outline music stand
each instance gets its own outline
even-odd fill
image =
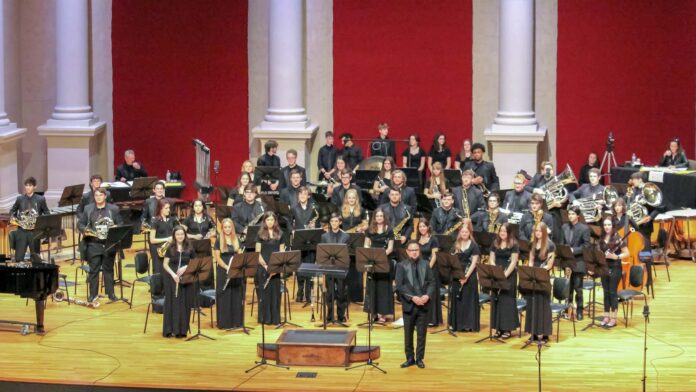
[[[576,259],[574,255],[571,247],[567,245],[556,245],[556,257],[560,262],[560,266],[563,271],[567,268],[574,269],[576,268]]]
[[[488,256],[491,247],[495,239],[496,235],[495,233],[491,233],[487,231],[483,231],[479,232],[475,231],[473,234],[475,242],[479,245],[482,255]]]
[[[285,288],[284,293],[281,289],[281,294],[283,297],[283,320],[276,328],[276,329],[284,327],[286,325],[291,325],[299,328],[303,328],[299,325],[288,321],[288,313],[291,316],[289,292],[287,289],[287,275],[289,272],[296,273],[301,263],[301,254],[299,250],[292,250],[294,251],[278,252],[273,253],[268,263],[268,273],[271,274],[275,273],[280,274],[282,281]],[[263,312],[263,309],[259,305],[259,313]]]
[[[321,266],[330,266],[338,269],[345,270],[347,275],[348,268],[350,264],[350,260],[347,245],[343,244],[318,244],[316,247],[316,263]],[[332,300],[336,300],[335,295],[335,282],[336,278],[329,278],[330,282],[325,280],[325,285],[329,285],[329,295]],[[323,328],[325,331],[327,327],[328,308],[329,304],[324,295]],[[330,323],[335,325],[339,325],[343,327],[348,327],[348,325],[334,319]],[[345,284],[345,278],[340,280]]]
[[[501,290],[507,290],[510,288],[510,284],[504,274],[504,269],[500,266],[495,265],[477,264],[477,275],[482,289],[487,290],[491,292],[491,309],[489,319],[489,336],[482,338],[474,343],[479,343],[487,340],[492,341],[497,341],[501,343],[507,343],[498,337],[493,335],[492,330],[492,322],[495,318],[497,326],[499,323],[499,307],[497,304],[499,294]],[[495,312],[493,312],[493,304],[495,301]]]
[[[332,213],[338,213],[338,206],[337,206],[331,202],[320,202],[322,201],[316,203],[316,207],[319,215],[319,221],[323,223],[328,223],[330,217]]]
[[[356,256],[356,250],[359,249],[364,248],[365,233],[347,233],[349,236],[348,248],[350,256]]]
[[[133,199],[146,199],[153,194],[153,188],[155,183],[159,181],[157,177],[142,177],[138,178],[134,178],[129,195]]]
[[[541,347],[547,345],[538,340],[534,342],[533,337],[538,335],[537,330],[537,320],[535,320],[535,304],[537,293],[550,295],[551,289],[550,277],[549,273],[545,268],[541,268],[525,266],[519,266],[519,285],[521,292],[525,292],[531,294],[532,298],[532,303],[531,312],[528,311],[527,317],[531,319],[532,333],[532,338],[525,343],[521,349],[524,349],[532,344],[536,344],[537,348],[537,353],[536,358],[538,366],[538,387],[541,392]]]
[[[254,184],[257,186],[261,186],[262,182],[268,184],[275,182],[279,182],[281,177],[281,167],[277,166],[256,166],[254,173]]]
[[[439,234],[435,234],[434,238],[435,237],[438,241],[439,245],[439,251],[438,253],[444,252],[449,253],[451,252],[455,242],[455,238],[454,238],[450,235]]]
[[[378,206],[378,201],[377,201],[370,195],[369,191],[365,189],[361,189],[359,193],[360,197],[360,202],[362,207],[369,211],[371,211],[375,210]]]
[[[258,234],[259,231],[261,227],[260,225],[255,225],[251,226],[247,226],[247,231],[244,243],[243,244],[245,248],[255,248],[256,241]]]
[[[407,167],[398,168],[405,174],[406,178],[406,185],[412,188],[419,188],[421,184],[421,177],[419,173],[417,168]]]
[[[449,187],[452,188],[462,186],[462,181],[461,177],[462,171],[458,169],[446,169],[445,168],[444,173],[445,178],[448,183]]]
[[[228,199],[229,199],[231,194],[234,187],[223,186],[219,186],[217,187],[220,197],[220,201],[224,204],[226,204]]]
[[[354,182],[359,188],[364,189],[372,189],[374,182],[379,174],[380,170],[356,170],[355,173]]]
[[[369,302],[368,305],[368,360],[366,363],[347,368],[346,371],[366,366],[372,367],[386,374],[386,371],[377,366],[380,363],[372,361],[371,354],[371,331],[373,326],[374,302],[375,304],[374,291],[375,291],[373,273],[389,273],[389,262],[386,254],[386,250],[382,248],[358,248],[356,251],[356,266],[358,271],[363,273],[367,271],[368,279]]]
[[[71,216],[72,242],[73,257],[71,265],[77,260],[76,250],[77,244],[75,236],[75,232],[77,231],[76,222],[75,205],[80,203],[85,186],[84,184],[76,184],[64,188],[60,199],[57,206],[61,207],[70,206]]]
[[[34,228],[34,234],[31,242],[45,238],[49,239],[48,248],[48,263],[55,264],[55,262],[51,257],[51,249],[50,238],[60,235],[62,223],[62,217],[57,214],[51,215],[41,215],[37,217]],[[32,263],[41,262],[36,260],[32,256]],[[40,261],[40,247],[39,250],[39,255],[37,255]]]
[[[290,248],[293,250],[299,250],[305,252],[314,250],[321,240],[321,236],[325,232],[321,229],[298,229],[293,232]],[[305,303],[303,307],[308,306],[311,302],[311,289],[310,291],[310,297],[309,301]],[[299,285],[300,281],[298,276],[297,282]],[[305,284],[303,280],[301,284]]]
[[[417,206],[417,211],[432,214],[435,208],[434,201],[426,195],[422,193],[417,193],[416,196]]]
[[[592,314],[591,319],[591,323],[584,327],[583,330],[584,331],[594,326],[597,326],[595,316],[596,318],[596,289],[595,291],[597,277],[601,278],[607,276],[609,273],[605,255],[600,249],[591,247],[583,247],[583,259],[586,263],[588,272],[592,272],[592,274],[587,273],[592,277],[593,287],[590,294],[591,298],[590,302],[592,306],[591,311]],[[606,297],[604,301],[609,300]]]
[[[466,274],[462,269],[458,256],[452,254],[448,251],[439,251],[436,255],[436,264],[441,277],[444,281],[448,282],[448,319],[446,328],[436,331],[430,333],[435,334],[446,331],[452,336],[457,337],[454,327],[456,323],[456,312],[454,300],[455,296],[453,282],[455,280],[464,279]],[[459,298],[464,285],[456,295]]]
[[[515,238],[519,239],[520,237],[519,232],[520,234],[520,227],[519,223],[515,224],[511,223],[510,226],[510,233],[508,234],[512,234]]]
[[[531,240],[526,240],[518,239],[518,242],[520,257],[523,260],[527,260],[530,253],[531,247],[531,243],[530,245]],[[525,256],[527,257],[522,257]]]
[[[199,286],[201,282],[207,281],[212,269],[212,256],[205,256],[203,257],[197,257],[191,260],[188,265],[181,278],[181,284],[194,284],[194,307],[196,308],[198,319],[196,334],[186,339],[188,341],[204,337],[210,340],[217,340],[202,333],[201,332],[201,308],[199,302]]]
[[[230,218],[232,214],[232,210],[233,210],[232,206],[228,206],[224,204],[216,204],[215,207],[215,223],[217,227],[218,222],[225,218]]]
[[[104,247],[105,254],[112,250],[115,252],[115,260],[118,264],[118,268],[117,270],[119,279],[113,283],[118,282],[120,289],[120,296],[113,302],[120,301],[124,302],[130,306],[132,306],[130,302],[123,296],[123,288],[124,282],[130,286],[130,283],[123,280],[122,273],[122,250],[129,249],[132,245],[133,231],[131,225],[121,225],[119,226],[113,226],[108,229],[107,236]]]
[[[227,331],[241,330],[245,334],[249,335],[249,329],[253,330],[255,328],[245,326],[246,283],[248,277],[254,277],[258,264],[259,254],[258,252],[236,253],[228,265],[227,275],[227,279],[222,291],[226,290],[227,286],[232,279],[240,279],[242,286],[242,326],[229,329]],[[266,347],[262,342],[262,351]]]

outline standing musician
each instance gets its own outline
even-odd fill
[[[402,202],[402,196],[400,191],[394,188],[390,188],[388,195],[389,199],[388,203],[383,204],[378,207],[385,213],[385,215],[390,227],[394,230],[394,240],[399,244],[405,244],[413,231],[412,218],[409,207]]]
[[[294,230],[313,229],[318,227],[319,223],[319,213],[314,203],[310,198],[310,191],[306,186],[300,186],[298,193],[298,199],[297,203],[291,210],[291,225],[289,225]],[[297,285],[296,302],[309,302],[311,298],[312,286],[312,279],[302,276],[297,276]],[[315,263],[315,250],[303,250],[301,253],[302,263]],[[293,180],[297,178],[297,174],[293,174]]]
[[[462,270],[465,274],[464,279],[453,279],[451,283],[452,286],[451,295],[455,295],[453,303],[454,309],[449,315],[449,324],[453,330],[457,331],[472,332],[478,332],[480,329],[480,316],[479,293],[476,268],[480,258],[480,248],[472,237],[473,233],[473,226],[469,220],[459,231],[454,245],[453,252],[458,257]]]
[[[346,310],[349,304],[348,295],[347,279],[327,278],[326,283],[327,287],[326,291],[327,295],[326,301],[328,306],[327,319],[330,322],[334,320],[334,307],[336,307],[337,320],[342,323],[346,321]],[[326,233],[322,234],[320,243],[327,244],[348,244],[350,240],[350,236],[341,230],[341,216],[337,213],[332,213],[329,222],[329,229]]]
[[[114,261],[116,250],[105,250],[105,242],[109,227],[122,224],[122,220],[117,206],[106,202],[106,191],[102,188],[98,188],[93,191],[95,203],[88,205],[81,216],[77,227],[83,234],[83,240],[86,246],[85,257],[90,267],[88,275],[89,289],[88,302],[93,302],[98,298],[99,280],[99,271],[102,270],[105,291],[111,301],[115,301],[117,299],[114,293]]]
[[[361,148],[353,144],[353,138],[352,134],[348,133],[344,133],[341,137],[343,148],[339,153],[340,156],[342,156],[345,162],[348,169],[352,171],[355,170],[358,165],[363,159],[363,153]]]
[[[244,196],[244,190],[248,184],[251,184],[252,182],[250,174],[246,172],[242,172],[239,177],[237,181],[237,186],[230,191],[227,202],[227,206],[232,206],[237,203],[243,200]]]
[[[116,172],[115,177],[116,181],[126,182],[127,181],[132,181],[136,178],[147,177],[147,173],[140,163],[135,161],[135,154],[133,150],[129,149],[124,152],[124,162],[116,168]]]
[[[392,175],[395,168],[395,164],[394,160],[390,157],[386,157],[382,164],[382,168],[373,183],[372,193],[374,198],[377,200],[379,200],[382,193],[388,190],[388,189],[392,184]]]
[[[463,170],[472,169],[477,176],[472,181],[473,184],[479,186],[482,184],[490,191],[494,191],[499,190],[499,181],[493,162],[488,162],[483,160],[483,155],[485,152],[485,148],[483,144],[479,143],[474,143],[472,146],[472,160],[468,161],[464,164]]]
[[[589,184],[585,184],[581,185],[578,189],[573,192],[569,193],[569,201],[573,202],[573,204],[578,205],[576,199],[592,197],[602,200],[602,194],[604,190],[604,186],[600,184],[600,173],[599,169],[593,168],[588,171]]]
[[[264,207],[261,201],[256,199],[256,188],[249,183],[244,190],[244,199],[233,206],[231,217],[234,223],[236,233],[242,233],[246,235],[248,227],[251,223],[259,223],[254,221],[260,220],[264,212]]]
[[[274,140],[268,140],[264,145],[265,153],[257,159],[257,167],[281,167],[281,162],[277,154],[278,143]],[[269,192],[277,192],[280,185],[280,181],[270,180],[261,180],[256,184],[260,186],[260,190],[262,193]]]
[[[642,234],[644,241],[644,251],[650,251],[651,242],[650,238],[653,230],[653,225],[652,220],[664,209],[664,205],[652,206],[646,203],[641,205],[647,209],[648,214],[643,217],[634,223],[638,226],[637,231]],[[631,175],[631,192],[626,192],[629,194],[627,202],[629,206],[635,202],[639,196],[642,197],[643,189],[645,185],[642,172],[636,172]],[[651,274],[648,274],[650,280]]]
[[[244,298],[246,282],[246,277],[231,279],[228,281],[227,275],[230,265],[235,254],[242,253],[244,250],[239,241],[234,228],[234,222],[229,218],[222,219],[222,235],[216,239],[213,252],[217,267],[216,274],[216,301],[217,327],[220,329],[227,329],[243,327]]]
[[[193,289],[190,284],[181,284],[181,278],[186,269],[189,262],[197,256],[187,237],[185,227],[178,225],[173,228],[170,241],[173,245],[168,248],[163,261],[163,267],[164,275],[163,279],[165,298],[163,314],[163,337],[170,337],[185,338],[189,329],[189,322],[192,305]]]
[[[334,135],[332,131],[327,131],[325,134],[325,145],[320,148],[318,154],[318,159],[317,164],[319,171],[318,179],[320,180],[329,181],[335,171],[335,168],[338,151],[334,145]]]
[[[550,294],[537,291],[526,295],[527,311],[527,316],[525,322],[525,332],[532,334],[529,341],[538,341],[543,344],[547,342],[549,337],[552,333],[552,319],[550,303]],[[548,228],[544,222],[540,222],[534,229],[534,234],[530,249],[530,255],[528,264],[530,267],[543,268],[550,274],[553,269],[555,254],[555,245],[549,238]]]
[[[160,199],[157,203],[156,215],[152,222],[151,232],[149,237],[150,241],[150,249],[151,259],[153,262],[153,272],[157,273],[161,272],[162,266],[162,261],[158,254],[158,249],[166,243],[171,244],[174,237],[172,235],[175,226],[179,225],[178,219],[171,214],[172,205],[168,199]]]
[[[103,180],[101,176],[97,174],[90,176],[89,191],[82,194],[82,198],[79,203],[76,209],[77,216],[80,217],[82,214],[86,206],[90,204],[95,203],[94,192],[97,189],[101,187]],[[110,193],[106,190],[106,203],[113,203]]]
[[[532,194],[525,189],[525,177],[521,174],[514,175],[513,186],[513,190],[507,191],[503,203],[504,208],[511,213],[522,213],[529,209],[529,205]]]
[[[472,155],[472,145],[470,139],[464,139],[462,144],[462,148],[455,158],[455,168],[461,170],[462,170],[467,162],[473,160]]]
[[[430,224],[434,233],[439,234],[443,234],[460,222],[463,217],[462,212],[454,207],[454,195],[448,191],[442,194],[441,207],[435,209],[431,215]]]
[[[35,189],[37,183],[35,177],[28,177],[24,182],[24,195],[18,196],[9,213],[12,223],[16,223],[19,227],[15,232],[15,260],[18,262],[24,261],[27,247],[28,245],[32,260],[40,260],[40,238],[34,238],[34,229],[37,217],[41,215],[47,215],[50,213],[44,197],[35,193]]]
[[[504,223],[500,228],[491,248],[489,258],[491,265],[498,265],[502,267],[507,281],[510,285],[509,289],[499,291],[497,300],[491,301],[491,314],[498,315],[491,320],[492,328],[497,330],[496,336],[503,339],[507,339],[511,337],[511,331],[515,330],[519,325],[519,320],[516,302],[517,296],[517,267],[519,256],[519,249],[518,244],[512,232],[510,223]]]
[[[434,162],[440,162],[445,169],[449,169],[452,167],[451,160],[451,152],[446,143],[446,138],[444,133],[437,133],[434,138],[431,148],[428,154],[428,167],[430,172],[432,173]]]
[[[392,177],[392,181],[391,188],[398,190],[401,194],[401,199],[408,208],[411,215],[415,213],[417,205],[417,200],[415,192],[412,188],[407,186],[406,177],[405,173],[400,170],[394,170]],[[389,192],[385,191],[380,199],[380,203],[384,204],[389,202]]]
[[[430,177],[425,184],[424,193],[427,197],[431,199],[435,199],[437,204],[440,200],[442,196],[449,188],[443,170],[442,165],[439,161],[433,164],[432,171]]]
[[[533,194],[530,199],[530,209],[523,214],[519,227],[519,235],[521,240],[530,241],[533,239],[533,235],[534,227],[541,222],[545,223],[549,231],[554,231],[554,223],[553,218],[549,213],[544,210],[545,201],[543,197],[537,194]]]
[[[473,182],[475,174],[472,170],[464,170],[461,177],[462,179],[462,186],[453,188],[453,192],[455,200],[455,206],[461,210],[466,218],[472,218],[475,212],[485,209],[485,203],[483,195],[480,189],[474,186],[473,187]]]
[[[684,167],[688,166],[688,161],[686,156],[682,148],[680,140],[677,138],[670,140],[669,149],[665,151],[661,159],[659,166],[673,168],[680,167]]]
[[[188,238],[195,240],[208,239],[214,236],[216,229],[215,224],[206,211],[205,206],[202,200],[195,200],[192,204],[192,211],[190,215],[184,219],[183,225],[187,228],[187,232]]]
[[[340,173],[340,178],[341,184],[333,188],[333,191],[331,197],[331,202],[335,205],[340,207],[343,203],[343,200],[347,191],[350,189],[354,189],[358,192],[358,196],[360,196],[360,188],[356,185],[352,184],[352,172],[348,169],[343,169]]]
[[[394,140],[389,139],[388,135],[389,129],[389,125],[386,123],[379,123],[378,128],[379,136],[372,141],[370,145],[371,152],[370,156],[376,156],[391,157],[394,162],[396,159],[396,144]]]
[[[290,174],[290,180],[286,187],[284,187],[280,190],[280,194],[279,199],[283,202],[288,204],[291,209],[297,205],[298,201],[298,194],[302,186],[302,172],[293,169]]]
[[[499,208],[500,201],[497,193],[492,193],[488,199],[488,210],[477,213],[479,214],[478,220],[475,216],[474,220],[478,222],[478,226],[476,231],[479,231],[492,233],[496,233],[502,224],[508,221],[508,215]]]
[[[633,219],[630,218],[627,214],[627,206],[626,201],[622,198],[618,198],[612,207],[614,215],[613,218],[615,230],[621,235],[622,235],[619,231],[623,232],[623,236],[627,234],[629,230],[637,230],[638,226]]]
[[[281,286],[280,277],[277,273],[268,274],[268,264],[273,253],[285,251],[285,240],[274,213],[270,211],[264,213],[262,225],[257,237],[256,242],[255,251],[260,252],[259,265],[254,279],[257,292],[257,296],[259,299],[258,322],[269,325],[280,325]]]
[[[420,178],[423,178],[427,154],[424,149],[420,147],[420,137],[416,134],[411,134],[409,137],[409,146],[402,152],[402,167],[415,168],[418,170]]]
[[[392,281],[390,278],[390,273],[372,273],[373,284],[372,288],[368,283],[367,297],[364,303],[363,310],[369,314],[375,315],[377,321],[381,323],[387,322],[385,316],[394,314],[393,292]],[[394,247],[394,237],[393,232],[385,213],[381,208],[377,208],[374,212],[370,226],[366,234],[364,245],[365,248],[381,248],[386,249],[387,258],[392,254]]]
[[[419,219],[417,234],[417,241],[419,245],[422,259],[427,261],[429,267],[432,271],[436,287],[438,291],[442,284],[436,262],[436,257],[439,250],[439,240],[433,236],[432,230],[429,221],[425,219]],[[440,296],[436,295],[428,303],[428,326],[436,326],[443,323],[442,302]]]
[[[622,274],[621,259],[629,256],[629,251],[625,242],[616,231],[611,217],[605,217],[602,222],[602,235],[599,241],[599,248],[604,253],[609,271],[609,275],[601,277],[601,281],[604,294],[604,317],[600,325],[609,328],[616,326],[616,318],[618,307],[618,287]]]
[[[295,149],[291,149],[286,152],[286,159],[289,164],[281,169],[281,181],[280,188],[287,187],[290,183],[290,177],[293,171],[299,172],[301,176],[301,185],[304,186],[306,185],[306,172],[305,168],[297,164],[297,152]]]
[[[583,256],[583,248],[590,245],[590,231],[586,224],[579,222],[579,218],[581,213],[580,208],[576,206],[570,206],[568,210],[568,215],[569,223],[564,224],[562,228],[565,244],[570,247],[575,257],[576,267],[573,269],[567,267],[565,272],[569,279],[570,284],[568,301],[571,305],[573,302],[572,292],[575,291],[575,299],[577,306],[576,314],[578,320],[583,320],[583,276],[587,272]]]
[[[416,365],[421,369],[425,367],[424,360],[427,329],[428,303],[438,294],[432,271],[428,266],[428,262],[421,257],[418,241],[409,241],[407,248],[407,259],[398,264],[396,272],[395,284],[402,305],[404,322],[405,346],[406,361],[400,366],[404,368]],[[415,329],[417,336],[417,345],[414,358],[413,335]]]
[[[165,195],[165,181],[157,181],[153,186],[153,196],[145,200],[143,207],[142,216],[141,218],[142,222],[142,226],[146,228],[152,226],[154,218],[156,218],[157,214],[157,207],[160,201],[164,199]]]
[[[355,189],[349,189],[346,193],[343,204],[340,210],[341,224],[342,230],[348,233],[363,233],[369,228],[369,221],[368,212],[360,206],[359,201],[358,194]],[[363,302],[363,274],[357,271],[355,255],[350,255],[351,261],[350,266],[346,280],[348,287],[348,293],[352,302]]]

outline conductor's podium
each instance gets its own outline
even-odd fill
[[[311,330],[297,329],[293,330],[287,329],[281,334],[275,344],[257,345],[257,355],[268,360],[273,360],[282,365],[295,366],[325,366],[346,367],[353,363],[377,359],[381,355],[379,346],[363,346],[355,346],[356,331],[342,330]]]

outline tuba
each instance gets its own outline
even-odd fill
[[[544,191],[544,197],[546,202],[547,208],[550,208],[551,204],[556,201],[560,202],[561,204],[566,202],[568,198],[568,193],[565,187],[565,185],[573,183],[577,184],[578,182],[572,170],[568,164],[565,169],[560,175],[555,176],[540,188]]]
[[[635,221],[637,221],[649,214],[646,206],[656,207],[662,204],[662,194],[659,188],[653,183],[646,183],[642,189],[634,189],[634,192],[639,192],[635,197],[634,201],[628,207],[627,216]]]

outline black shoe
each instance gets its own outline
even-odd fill
[[[581,308],[578,308],[578,312],[577,313],[576,318],[578,321],[582,321],[584,317],[583,314],[583,312]]]
[[[416,363],[417,367],[421,369],[425,368],[425,365],[422,359],[420,359],[416,361]]]
[[[302,296],[297,296],[296,298],[296,302],[299,303],[305,302],[304,301],[304,300]]]
[[[118,301],[118,297],[116,297],[116,296],[112,294],[108,296],[110,302],[114,302]]]
[[[401,368],[406,368],[411,366],[416,365],[416,361],[413,359],[408,359],[408,360],[401,364]],[[422,362],[421,360],[420,362]]]
[[[347,319],[344,317],[339,317],[339,322],[342,323],[346,323]]]

